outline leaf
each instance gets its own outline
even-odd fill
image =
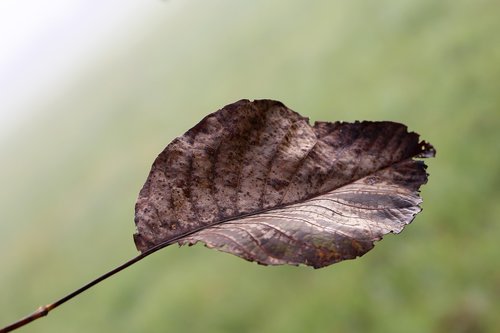
[[[240,100],[206,117],[197,125],[168,145],[155,161],[136,203],[135,221],[137,229],[134,239],[140,254],[55,301],[39,308],[29,315],[0,329],[0,332],[9,332],[47,315],[51,311],[96,285],[166,246],[175,243],[192,245],[200,241],[210,248],[215,248],[264,265],[304,264],[319,268],[342,260],[355,258],[369,251],[386,233],[400,233],[420,210],[419,186],[427,182],[426,165],[413,158],[434,157],[435,149],[424,141],[420,142],[417,134],[407,132],[406,126],[392,122],[316,122],[312,128],[307,119],[288,109],[280,102],[269,100]]]
[[[420,210],[419,186],[427,182],[426,165],[412,158],[433,157],[436,150],[414,133],[408,133],[405,125],[392,122],[317,122],[311,127],[307,119],[278,102],[270,100],[240,100],[208,116],[182,136],[177,138],[157,157],[137,201],[135,219],[137,231],[134,237],[137,248],[143,253],[166,242],[175,241],[181,245],[202,242],[208,247],[234,254],[244,259],[266,265],[303,264],[318,268],[346,259],[356,258],[370,250],[386,233],[400,233]]]

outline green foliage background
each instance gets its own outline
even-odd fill
[[[302,267],[264,267],[200,246],[185,249],[174,246],[159,252],[51,313],[49,317],[24,328],[22,332],[496,332],[500,331],[500,268],[498,263],[500,226],[500,2],[492,0],[458,1],[407,0],[395,1],[182,1],[158,2],[158,10],[139,32],[123,29],[124,40],[117,49],[104,51],[72,85],[60,87],[60,94],[36,106],[40,111],[0,146],[0,327],[57,298],[137,254],[132,240],[134,202],[155,157],[174,137],[182,134],[208,113],[241,98],[274,98],[314,120],[390,120],[403,122],[437,147],[437,157],[429,162],[430,182],[423,188],[424,210],[400,236],[389,235],[364,257],[318,270]]]

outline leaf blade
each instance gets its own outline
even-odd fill
[[[400,232],[420,210],[419,186],[427,181],[424,164],[412,158],[434,156],[434,147],[424,142],[419,142],[417,133],[408,133],[404,125],[392,122],[318,123],[310,127],[307,119],[292,111],[279,102],[267,100],[248,101],[243,100],[232,104],[206,117],[184,135],[173,141],[157,158],[136,203],[136,218],[137,232],[134,236],[137,248],[142,252],[170,239],[184,235],[179,244],[193,244],[200,241],[211,247],[263,264],[303,264],[322,267],[341,260],[354,258],[367,252],[388,231]],[[370,215],[370,205],[384,200],[390,216]],[[297,214],[298,205],[311,209],[314,200],[321,202],[322,211]],[[357,213],[349,219],[357,222],[344,232],[348,221],[346,212]],[[325,218],[325,214],[336,212],[335,220]],[[377,225],[385,227],[372,232]],[[311,220],[321,225],[311,226]],[[369,228],[371,236],[365,236]],[[398,206],[402,201],[406,207]],[[364,188],[365,195],[358,188]]]

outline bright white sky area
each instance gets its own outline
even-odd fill
[[[160,0],[102,0],[98,1],[78,0],[0,0],[0,140],[7,136],[11,129],[19,125],[22,120],[36,110],[34,101],[51,95],[53,90],[63,86],[85,68],[86,63],[114,45],[118,39],[127,37],[127,32],[139,26],[161,7],[167,12],[173,3]]]

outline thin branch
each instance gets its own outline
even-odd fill
[[[223,219],[215,222],[207,226],[202,226],[174,237],[159,244],[151,248],[132,259],[104,274],[69,294],[52,303],[40,307],[31,314],[5,327],[0,329],[0,333],[7,333],[26,325],[35,320],[47,316],[50,311],[61,305],[97,284],[134,264],[157,251],[174,243],[185,237],[195,233],[207,227],[209,227],[239,218],[237,217],[233,217],[231,218]],[[250,216],[253,213],[241,215],[240,217]],[[260,212],[264,212],[271,209],[265,209]]]
[[[40,307],[31,314],[5,327],[0,329],[0,333],[7,333],[26,325],[35,320],[47,316],[49,312],[73,298],[89,289],[95,285],[110,277],[141,260],[153,253],[175,242],[186,235],[181,235],[158,245],[144,252],[130,260],[117,267],[95,279],[76,290],[54,302]]]

